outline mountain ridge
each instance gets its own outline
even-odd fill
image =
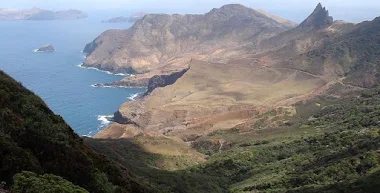
[[[192,14],[181,15],[177,14],[170,15],[162,14],[148,14],[142,19],[137,21],[130,29],[124,30],[116,30],[106,31],[91,43],[88,44],[84,50],[88,55],[83,65],[112,71],[136,74],[137,76],[124,79],[121,83],[126,82],[125,86],[131,85],[135,82],[143,80],[145,86],[149,79],[155,75],[166,75],[186,69],[189,61],[193,58],[213,61],[226,60],[232,57],[236,57],[247,39],[253,39],[257,41],[273,36],[294,26],[293,22],[286,22],[282,23],[277,19],[273,19],[262,13],[253,9],[236,4],[222,6],[220,9],[214,9],[205,14],[192,15]]]
[[[152,131],[169,136],[173,136],[185,139],[196,131],[197,135],[202,136],[207,135],[215,130],[221,130],[249,124],[255,119],[254,112],[260,112],[275,108],[285,108],[291,111],[295,104],[301,101],[307,101],[319,96],[341,97],[352,90],[361,90],[374,85],[377,81],[375,72],[369,77],[356,78],[361,84],[349,82],[352,78],[363,72],[373,70],[370,64],[365,67],[357,67],[353,58],[347,58],[351,54],[339,52],[340,47],[350,50],[362,43],[358,41],[350,42],[354,36],[365,42],[377,37],[375,33],[368,37],[362,37],[359,33],[365,33],[366,26],[375,31],[377,20],[356,25],[339,21],[335,22],[323,6],[319,3],[310,16],[297,27],[263,40],[256,48],[254,42],[248,42],[245,49],[252,51],[241,55],[239,59],[231,59],[223,63],[211,62],[204,59],[192,59],[189,65],[189,69],[173,83],[156,85],[143,98],[123,104],[115,114],[116,121],[122,124],[128,124],[139,129]],[[228,17],[233,13],[246,14],[240,5],[230,5],[219,9],[214,9],[207,14]],[[354,53],[371,53],[371,57],[376,59],[375,52],[371,51],[373,45],[364,46],[362,51],[358,50]],[[269,43],[267,47],[263,46],[267,41],[275,42],[274,46]],[[265,92],[272,87],[276,92]]]
[[[320,28],[324,27],[329,26],[333,23],[333,17],[329,16],[329,12],[324,6],[323,8],[321,3],[319,3],[311,15],[302,22],[299,26],[303,28]]]
[[[123,62],[128,54],[136,56],[140,66],[128,66],[123,70],[137,74],[119,85],[146,84],[148,88],[147,92],[136,100],[122,104],[114,116],[115,123],[91,138],[79,138],[63,120],[48,109],[42,100],[0,71],[0,174],[0,181],[11,182],[14,175],[13,190],[25,190],[36,184],[33,188],[61,187],[82,192],[166,192],[201,193],[250,192],[359,193],[378,192],[380,175],[380,19],[354,24],[333,20],[326,8],[319,4],[308,18],[298,26],[265,13],[234,4],[215,9],[204,15],[148,15],[141,19],[129,30],[109,30],[85,47],[90,61],[93,54],[104,52],[105,62]],[[111,66],[104,65],[105,70],[116,70]],[[153,66],[148,59],[158,62]],[[30,169],[33,173],[20,171]],[[44,181],[42,187],[36,182]]]

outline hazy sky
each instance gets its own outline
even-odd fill
[[[213,8],[226,4],[235,3],[239,3],[255,9],[262,9],[277,15],[299,22],[309,15],[319,1],[329,9],[332,16],[336,19],[341,19],[349,21],[356,21],[368,20],[380,15],[380,0],[285,0],[200,0],[0,0],[0,8],[26,8],[37,7],[55,10],[73,8],[87,11],[104,10],[109,10],[114,9],[130,11],[139,11],[176,13],[203,13],[208,11]]]

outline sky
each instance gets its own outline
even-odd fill
[[[225,4],[238,3],[256,9],[262,9],[266,11],[293,21],[300,22],[308,16],[314,9],[319,1],[329,10],[331,15],[336,19],[354,22],[359,22],[365,20],[371,20],[380,15],[380,0],[291,0],[206,0],[0,0],[0,8],[18,8],[23,9],[35,7],[54,10],[71,9],[69,8],[78,9],[89,12],[118,10],[118,14],[122,9],[126,12],[137,12],[142,11],[152,13],[203,13],[207,12],[213,8],[219,7]]]

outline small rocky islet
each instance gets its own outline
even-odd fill
[[[35,50],[35,52],[53,52],[57,50],[51,45],[49,44],[47,45],[45,45]]]

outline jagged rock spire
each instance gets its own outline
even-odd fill
[[[333,22],[333,17],[329,16],[329,11],[319,3],[311,15],[305,20],[300,24],[300,27],[305,28],[322,28],[328,26],[330,26]]]

